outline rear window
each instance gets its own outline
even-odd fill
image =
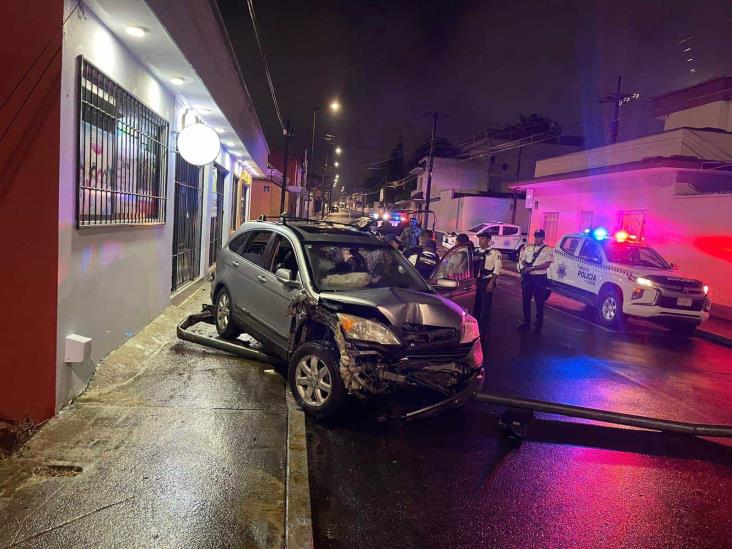
[[[268,243],[272,235],[272,231],[255,231],[254,233],[244,245],[240,255],[244,258],[264,268],[264,253]]]
[[[518,227],[504,226],[503,229],[503,235],[506,236],[514,235],[518,233],[519,232],[519,228]]]
[[[560,245],[560,249],[565,252],[571,255],[574,255],[582,239],[578,237],[565,237],[562,241]]]

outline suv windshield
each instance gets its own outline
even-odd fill
[[[487,225],[484,223],[477,225],[469,229],[468,228],[468,232],[476,233],[482,230]]]
[[[304,246],[313,277],[313,283],[319,291],[358,290],[374,288],[396,287],[422,291],[432,290],[402,255],[391,247],[355,245],[340,245],[332,243],[313,243]]]
[[[606,255],[609,262],[633,266],[663,269],[671,269],[671,265],[659,254],[656,251],[649,247],[636,244],[615,242],[611,241],[603,241],[603,247]]]

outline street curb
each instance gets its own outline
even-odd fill
[[[692,334],[699,338],[707,340],[721,345],[732,348],[732,339],[726,337],[718,334],[699,329],[698,329]]]
[[[286,387],[287,420],[287,453],[285,519],[285,547],[294,548],[313,548],[312,518],[310,500],[308,463],[305,422],[305,415],[295,402],[289,390]]]

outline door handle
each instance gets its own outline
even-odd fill
[[[235,267],[239,267],[240,265],[240,263],[238,261],[234,260],[233,259],[232,264]]]
[[[265,283],[267,282],[267,278],[265,276],[261,275],[257,275],[257,278],[260,282]]]

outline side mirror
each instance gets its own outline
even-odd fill
[[[679,268],[677,264],[672,262],[670,265],[671,265],[671,269],[674,270],[678,270]]]
[[[283,268],[281,268],[276,271],[275,275],[278,281],[285,285],[289,286],[293,286],[297,285],[297,281],[293,279],[293,274],[291,270]]]
[[[433,285],[434,287],[444,289],[454,289],[458,287],[458,282],[447,278],[439,278]]]

